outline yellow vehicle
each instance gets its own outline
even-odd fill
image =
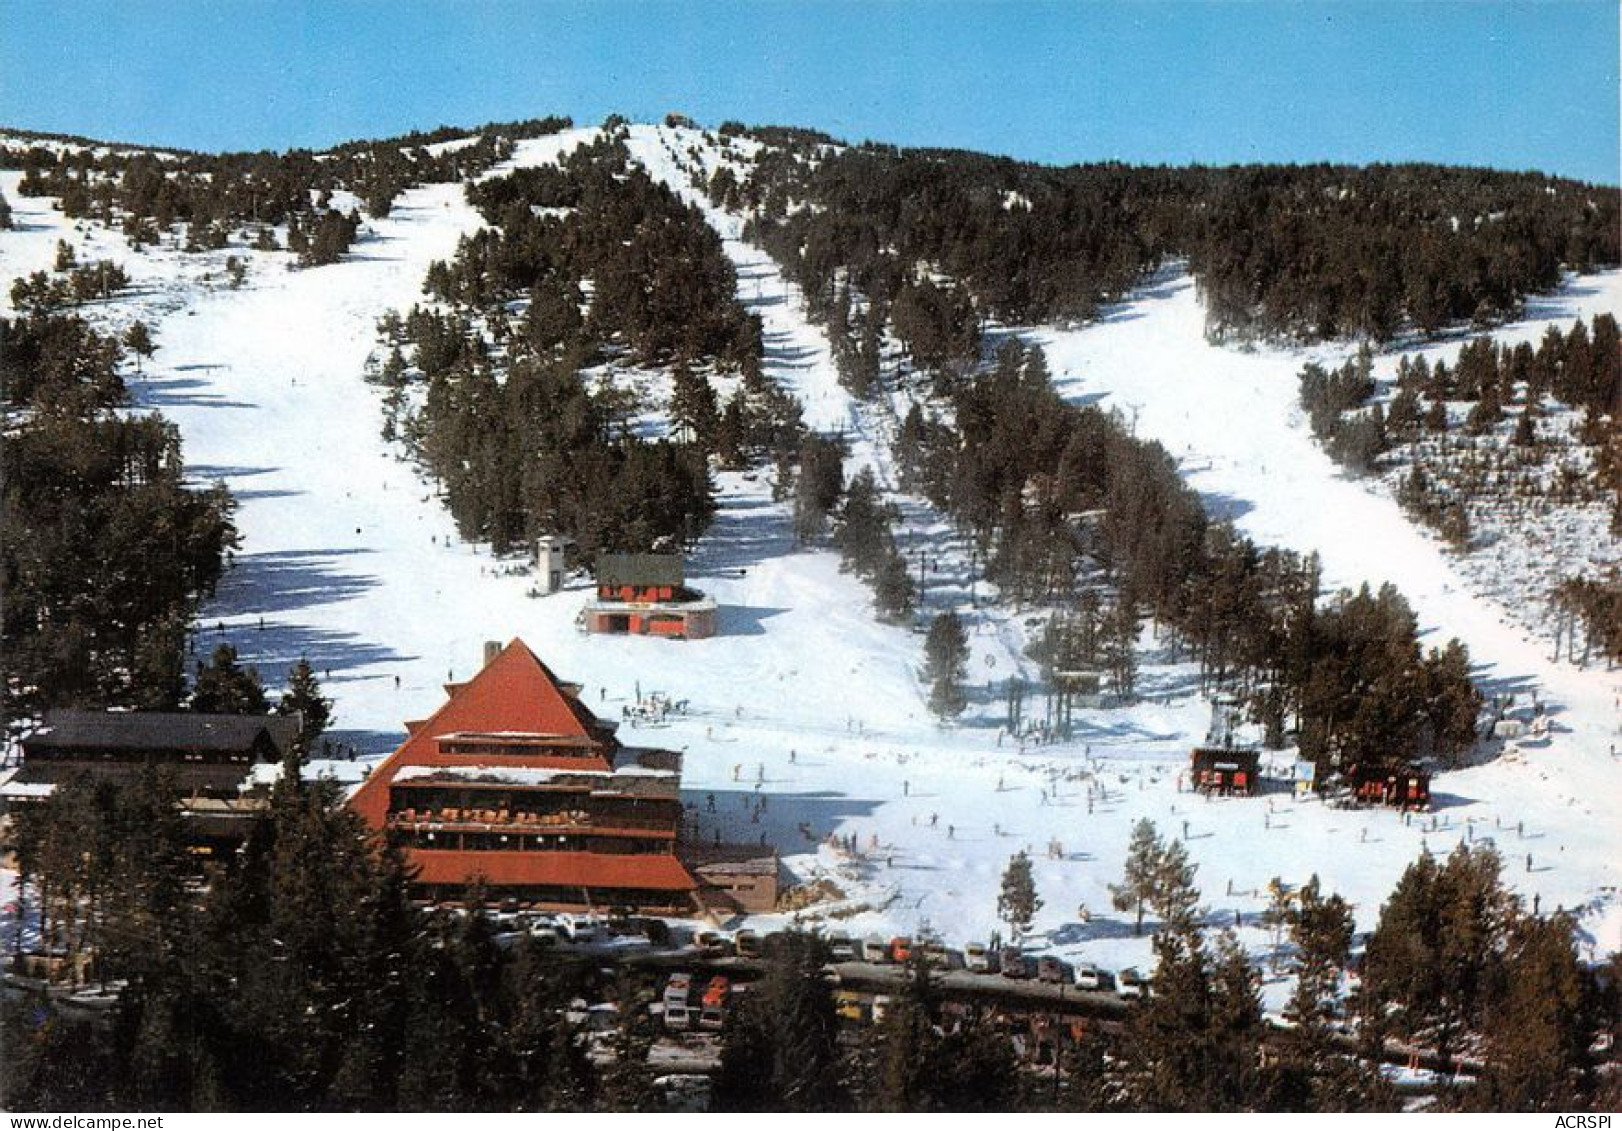
[[[867,1004],[862,995],[849,990],[842,990],[835,993],[836,1014],[842,1019],[860,1024],[867,1020],[868,1009]]]

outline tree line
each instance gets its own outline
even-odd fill
[[[984,1010],[949,1001],[926,958],[915,956],[883,1019],[858,1040],[842,1040],[818,940],[795,937],[777,953],[726,1035],[714,1092],[717,1108],[732,1111],[952,1111],[956,1110],[1167,1111],[1395,1111],[1402,1099],[1380,1068],[1388,1041],[1405,1041],[1451,1058],[1469,1053],[1484,1064],[1477,1080],[1444,1085],[1432,1101],[1432,1111],[1558,1110],[1615,1102],[1617,1083],[1602,1072],[1604,1043],[1622,1020],[1616,983],[1579,962],[1572,916],[1528,911],[1502,881],[1500,859],[1489,847],[1460,848],[1442,862],[1424,853],[1404,873],[1359,953],[1351,904],[1313,878],[1295,887],[1275,879],[1263,921],[1296,971],[1282,1031],[1263,1018],[1259,968],[1228,929],[1213,930],[1185,850],[1144,820],[1135,827],[1115,905],[1122,911],[1153,911],[1153,993],[1132,1008],[1123,1024],[1050,1028],[1043,1055],[1051,1067],[1039,1075],[1022,1069],[1009,1053],[1010,1028]],[[1004,876],[998,912],[1018,935],[1041,905],[1024,854],[1017,854]]]
[[[1211,335],[1314,340],[1356,336],[1385,341],[1407,327],[1429,334],[1457,321],[1494,322],[1517,312],[1525,295],[1554,288],[1564,269],[1585,271],[1619,262],[1622,209],[1617,189],[1535,174],[1423,165],[1336,166],[1136,167],[1113,163],[1056,168],[960,151],[831,145],[826,138],[779,131],[742,180],[730,169],[717,170],[708,187],[718,202],[750,213],[749,235],[763,244],[801,286],[812,314],[827,321],[836,341],[870,332],[848,312],[866,305],[927,365],[973,358],[978,324],[987,319],[1016,323],[1087,319],[1164,263],[1186,259],[1205,298]]]
[[[47,313],[71,306],[78,307],[95,300],[105,300],[129,285],[128,274],[116,262],[101,260],[81,264],[72,246],[65,241],[58,241],[54,271],[36,271],[13,280],[10,297],[14,309],[22,313]]]
[[[1365,345],[1355,357],[1333,371],[1311,362],[1300,371],[1300,401],[1309,416],[1312,431],[1338,460],[1360,471],[1370,470],[1377,458],[1396,446],[1459,428],[1471,435],[1485,435],[1506,419],[1510,406],[1520,404],[1511,437],[1515,446],[1535,452],[1539,446],[1538,419],[1564,406],[1582,415],[1574,431],[1581,442],[1602,447],[1615,441],[1614,422],[1622,412],[1622,336],[1615,316],[1603,312],[1588,322],[1577,320],[1568,331],[1550,325],[1536,347],[1524,342],[1508,346],[1484,337],[1463,345],[1452,367],[1440,358],[1433,366],[1424,356],[1404,355],[1397,362],[1394,393],[1387,403],[1368,405],[1380,390],[1372,375],[1372,351]],[[1468,406],[1457,420],[1449,405],[1461,403]],[[1619,489],[1617,508],[1622,516],[1622,493]]]
[[[1622,337],[1615,315],[1602,313],[1563,330],[1551,325],[1537,343],[1499,344],[1484,338],[1465,344],[1452,364],[1407,354],[1398,359],[1392,395],[1381,401],[1368,348],[1333,371],[1311,362],[1300,373],[1300,400],[1313,432],[1336,460],[1361,473],[1376,470],[1396,452],[1410,461],[1395,494],[1407,514],[1435,530],[1455,549],[1468,550],[1475,536],[1472,509],[1495,499],[1533,499],[1549,503],[1608,500],[1612,533],[1622,533],[1622,434],[1614,424],[1622,415]],[[1590,642],[1612,659],[1622,658],[1622,620],[1614,577],[1584,576],[1562,579],[1551,596],[1558,611],[1581,619]],[[1591,450],[1594,475],[1574,474],[1570,466],[1550,466],[1562,449],[1555,416],[1566,409],[1578,415],[1570,425],[1572,442]]]
[[[974,539],[991,579],[1007,598],[1059,607],[1038,651],[1049,669],[1113,671],[1118,692],[1131,694],[1131,654],[1145,617],[1199,662],[1203,686],[1237,692],[1276,746],[1293,730],[1304,757],[1320,763],[1326,782],[1337,764],[1402,764],[1430,753],[1455,758],[1472,747],[1480,699],[1470,683],[1468,653],[1454,640],[1438,651],[1421,649],[1416,617],[1391,585],[1322,597],[1316,557],[1257,547],[1224,524],[1212,522],[1162,446],[1133,438],[1119,420],[1091,406],[1070,406],[1053,388],[1042,353],[1013,341],[1002,348],[994,364],[964,376],[939,418],[915,406],[898,434],[896,457],[905,485],[921,492]]]
[[[179,224],[185,224],[190,251],[225,247],[235,232],[264,250],[277,247],[272,229],[287,224],[289,245],[307,265],[336,261],[353,240],[359,217],[331,206],[335,191],[351,192],[373,218],[387,217],[395,197],[412,185],[468,179],[511,155],[514,141],[558,132],[571,124],[566,117],[490,124],[471,130],[446,128],[388,139],[347,142],[320,152],[307,149],[211,154],[172,150],[140,150],[86,145],[68,147],[28,144],[0,146],[0,167],[21,169],[20,195],[58,197],[65,217],[90,218],[122,230],[134,246],[153,242]],[[473,138],[467,145],[434,147],[461,138]]]
[[[6,422],[0,453],[0,518],[7,533],[0,551],[0,585],[3,589],[4,713],[10,719],[49,706],[100,705],[161,708],[176,706],[184,695],[188,631],[200,602],[214,590],[236,541],[230,497],[222,485],[199,490],[186,482],[178,430],[158,414],[126,414],[122,345],[70,313],[36,313],[0,322],[0,390]]]

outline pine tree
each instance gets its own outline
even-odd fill
[[[301,760],[307,760],[318,739],[330,727],[332,700],[322,696],[320,686],[307,659],[302,657],[288,672],[288,689],[283,695],[276,709],[279,715],[299,715],[301,723],[297,746]]]
[[[801,446],[798,471],[793,488],[793,525],[797,543],[803,545],[821,537],[826,529],[828,516],[838,501],[844,488],[843,475],[844,443],[841,439],[807,434]]]
[[[1120,912],[1135,911],[1136,916],[1134,934],[1141,934],[1145,911],[1154,897],[1158,878],[1162,872],[1165,851],[1152,821],[1144,817],[1134,825],[1126,856],[1122,884],[1110,886],[1113,907]]]
[[[236,649],[230,644],[221,643],[216,648],[208,664],[198,663],[190,709],[196,712],[238,714],[265,714],[269,709],[257,669],[238,666]]]
[[[672,371],[673,388],[669,412],[672,422],[685,433],[685,438],[709,450],[715,446],[719,417],[716,394],[708,381],[685,364],[679,364]]]
[[[881,1024],[872,1031],[872,1041],[876,1046],[875,1065],[865,1098],[867,1106],[879,1111],[916,1112],[940,1110],[934,1103],[937,1086],[941,1078],[939,1058],[939,985],[920,947],[908,962],[901,991],[894,996]]]
[[[1524,448],[1535,448],[1537,444],[1536,411],[1534,402],[1529,399],[1516,419],[1516,424],[1512,442],[1517,446]]]
[[[957,614],[949,610],[937,616],[931,624],[926,640],[925,678],[930,685],[929,706],[939,718],[950,718],[960,714],[968,706],[962,682],[966,678],[969,653],[966,630]]]
[[[1335,1017],[1335,996],[1341,972],[1348,963],[1355,925],[1350,906],[1337,894],[1322,896],[1318,877],[1314,874],[1286,906],[1286,922],[1291,940],[1296,946],[1299,959],[1297,985],[1291,1005],[1298,1023],[1328,1025]]]
[[[1199,893],[1193,881],[1197,867],[1188,860],[1186,848],[1179,840],[1162,845],[1158,853],[1153,875],[1148,905],[1162,921],[1163,929],[1193,931],[1200,913]]]
[[[916,603],[916,590],[905,561],[897,550],[892,546],[884,558],[874,579],[874,589],[876,610],[880,620],[890,623],[899,623],[908,619],[913,613]]]
[[[826,1111],[842,1109],[848,1102],[843,1080],[834,999],[824,974],[825,954],[819,942],[810,936],[791,932],[771,957],[765,974],[755,985],[724,1031],[720,1067],[714,1077],[713,1105],[718,1111]]]
[[[917,950],[906,967],[904,985],[894,997],[881,1024],[869,1032],[864,1109],[898,1112],[1012,1111],[1018,1099],[1020,1072],[1008,1035],[977,1012],[947,1016],[943,1010],[939,983],[927,957]]]
[[[1487,1069],[1476,1093],[1466,1096],[1471,1106],[1490,1111],[1559,1111],[1588,1106],[1592,1067],[1589,1049],[1595,1037],[1590,1001],[1577,952],[1572,920],[1564,914],[1546,918],[1527,916],[1516,919],[1509,931],[1504,975],[1493,987],[1482,1021],[1487,1047]]]
[[[996,1018],[976,1011],[945,1034],[940,1042],[937,1064],[941,1066],[934,1080],[935,1101],[938,1110],[953,1112],[1006,1112],[1018,1109],[1021,1098],[1022,1071],[1010,1038]]]
[[[1295,1025],[1280,1041],[1281,1053],[1272,1090],[1274,1108],[1317,1111],[1390,1110],[1395,1102],[1392,1090],[1379,1071],[1379,1042],[1370,1038],[1372,1054],[1347,1055],[1337,1044],[1342,1005],[1338,992],[1340,974],[1348,961],[1354,928],[1351,908],[1338,894],[1322,895],[1316,874],[1295,895],[1276,903],[1298,953],[1297,983],[1285,1011]],[[1282,885],[1275,879],[1274,892],[1282,892]]]
[[[835,545],[840,549],[845,567],[864,577],[873,577],[883,566],[892,547],[890,528],[893,510],[882,501],[874,474],[870,468],[863,468],[851,481],[845,493],[834,538]]]
[[[1225,938],[1215,958],[1207,951],[1199,933],[1173,931],[1157,935],[1154,944],[1157,957],[1153,995],[1133,1013],[1123,1051],[1126,1060],[1121,1080],[1134,1108],[1162,1111],[1238,1111],[1255,1104],[1260,1091],[1259,1065],[1263,1026],[1255,972],[1237,945]]]
[[[156,347],[146,323],[139,320],[131,324],[125,335],[124,343],[138,358],[138,372],[140,372],[140,361],[152,357]]]
[[[1503,413],[1496,381],[1483,385],[1480,397],[1476,400],[1466,418],[1466,430],[1473,435],[1480,435],[1487,432],[1502,419]]]
[[[717,424],[714,446],[715,453],[722,466],[730,469],[742,466],[745,461],[744,451],[747,440],[747,407],[744,390],[739,389],[728,400]]]
[[[656,995],[645,977],[623,972],[615,979],[613,999],[617,1007],[617,1023],[610,1044],[613,1060],[602,1072],[601,1085],[597,1099],[599,1110],[613,1112],[643,1112],[660,1110],[660,1100],[648,1058],[657,1036],[649,1008]]]
[[[1030,859],[1023,850],[1012,857],[1003,875],[997,908],[999,918],[1008,924],[1016,945],[1029,930],[1036,913],[1043,904],[1036,892]]]
[[[1138,615],[1132,601],[1122,598],[1117,600],[1105,623],[1103,655],[1111,674],[1116,693],[1123,701],[1129,702],[1134,698],[1137,667],[1135,648],[1139,629]]]
[[[1365,1024],[1407,1038],[1423,1031],[1445,1057],[1452,1053],[1460,1034],[1478,1024],[1487,989],[1502,976],[1504,935],[1517,909],[1517,899],[1500,883],[1500,860],[1491,848],[1459,846],[1442,865],[1424,852],[1404,873],[1381,912],[1379,921],[1366,946],[1363,978],[1359,994]]]

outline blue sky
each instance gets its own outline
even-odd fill
[[[679,109],[712,126],[727,118],[814,126],[846,138],[974,148],[1056,163],[1109,159],[1148,162],[1427,160],[1547,171],[1615,184],[1619,181],[1618,6],[1615,0],[1355,0],[1045,3],[1004,0],[628,3],[406,2],[301,3],[0,0],[0,124],[202,149],[313,146],[437,125],[561,113],[594,123],[613,111],[644,120]]]

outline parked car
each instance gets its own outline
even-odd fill
[[[829,935],[827,941],[827,947],[831,959],[836,962],[846,962],[856,960],[859,956],[858,944],[847,934],[843,932],[836,932]]]
[[[964,949],[964,958],[965,968],[971,972],[980,973],[995,973],[999,967],[996,952],[980,942],[969,942]]]
[[[922,951],[929,965],[937,969],[945,970],[952,969],[954,965],[954,953],[942,943],[936,940],[932,940],[923,944]]]
[[[764,956],[764,947],[762,939],[758,933],[749,929],[742,929],[735,933],[733,940],[735,951],[738,957],[757,959]]]
[[[550,922],[539,922],[529,927],[529,935],[533,943],[539,946],[546,947],[556,946],[561,940],[561,936],[557,927]]]
[[[589,914],[563,914],[558,917],[558,927],[566,938],[574,942],[585,942],[597,940],[605,933],[605,925],[599,917]]]
[[[644,916],[635,916],[628,921],[626,934],[641,935],[649,940],[650,946],[667,947],[671,942],[671,932],[669,924],[661,919]]]
[[[1092,991],[1097,991],[1105,988],[1105,972],[1095,964],[1087,963],[1078,963],[1073,970],[1073,976],[1074,984],[1080,989]]]
[[[863,961],[870,963],[884,963],[888,961],[888,948],[884,939],[876,935],[870,935],[863,939],[861,947],[861,957]]]
[[[1002,976],[1013,979],[1029,979],[1033,974],[1031,961],[1016,947],[1004,947],[997,957]]]
[[[654,1078],[653,1085],[663,1094],[665,1110],[689,1114],[709,1111],[711,1083],[709,1076],[700,1074],[673,1074]]]
[[[1039,981],[1051,984],[1064,984],[1070,980],[1070,973],[1067,964],[1057,957],[1051,956],[1043,956],[1038,960],[1036,975]]]
[[[899,964],[904,964],[911,960],[913,949],[913,944],[910,938],[898,936],[890,940],[888,957],[890,961]]]
[[[716,975],[711,979],[702,996],[699,1018],[699,1028],[718,1030],[724,1028],[727,1006],[729,1002],[731,989],[729,980],[724,975]]]
[[[714,956],[724,956],[733,953],[733,944],[730,937],[721,932],[710,930],[700,930],[694,935],[693,940],[695,946],[707,954]]]
[[[1135,968],[1127,968],[1119,972],[1117,979],[1117,992],[1120,997],[1142,999],[1150,996],[1150,984],[1148,978]]]
[[[842,990],[835,993],[836,1013],[840,1018],[858,1023],[866,1022],[867,1016],[867,1006],[861,995],[851,991]]]

